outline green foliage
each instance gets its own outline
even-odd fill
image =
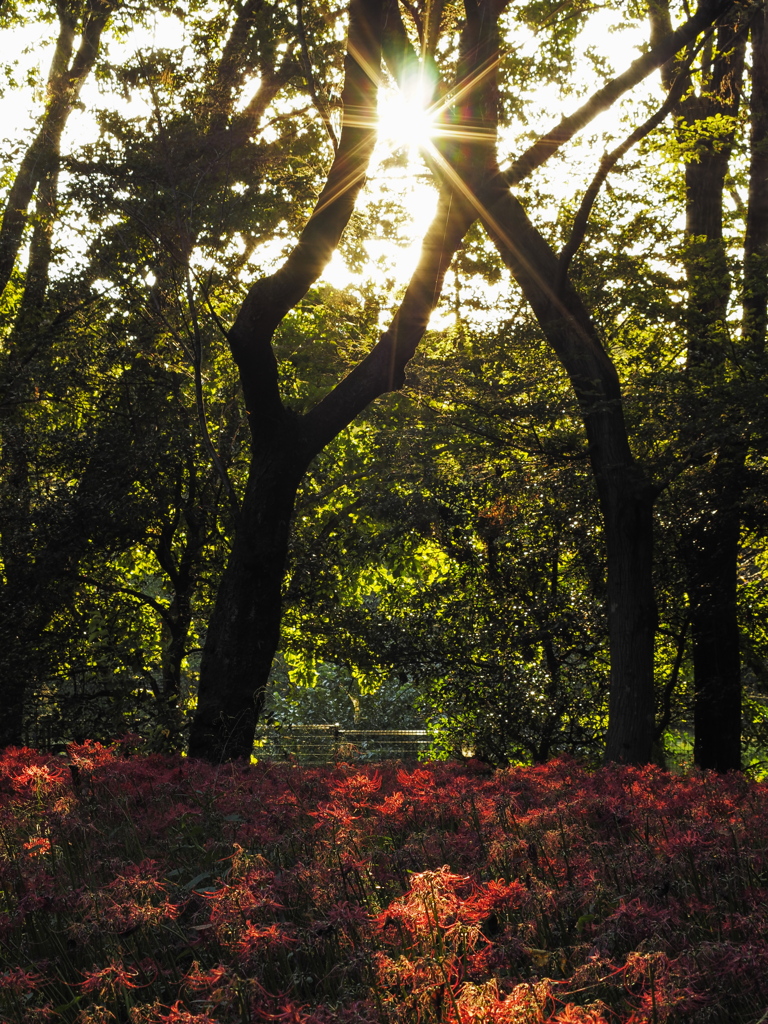
[[[166,749],[182,746],[212,601],[231,543],[251,452],[236,372],[224,337],[250,282],[274,268],[296,238],[324,181],[343,67],[343,12],[327,2],[303,3],[303,39],[292,4],[175,4],[120,4],[110,22],[86,105],[97,126],[86,139],[73,130],[62,151],[52,249],[42,301],[22,316],[31,256],[24,255],[0,301],[0,363],[3,662],[28,686],[26,737],[45,745],[136,730]],[[608,677],[602,540],[583,427],[566,380],[480,227],[474,226],[448,275],[440,322],[411,366],[406,389],[371,408],[316,459],[298,497],[282,641],[266,709],[273,721],[408,726],[428,722],[442,753],[470,748],[494,763],[539,761],[563,750],[596,760],[606,726]],[[768,609],[765,596],[765,364],[740,345],[744,227],[740,210],[726,210],[723,243],[684,233],[685,169],[734,145],[727,185],[744,194],[748,128],[744,110],[680,120],[658,130],[620,163],[599,196],[571,272],[621,377],[634,452],[661,487],[657,504],[658,708],[671,765],[691,721],[693,694],[686,581],[680,553],[688,524],[718,510],[722,453],[746,452],[737,508],[744,528],[739,588],[749,758],[766,748]],[[284,401],[304,413],[370,350],[398,297],[414,229],[397,191],[409,161],[402,149],[381,160],[339,249],[353,282],[342,288],[320,280],[282,322],[274,343]],[[511,4],[504,16],[501,75],[502,151],[512,159],[566,106],[611,76],[610,60],[582,35],[593,15],[641,25],[645,5],[537,2]],[[596,156],[659,105],[654,91],[628,101],[622,121],[586,137],[518,188],[530,214],[557,248],[565,243]],[[447,3],[434,50],[446,81],[453,70],[462,5]],[[0,11],[4,33],[27,20],[55,34],[55,7],[18,0]],[[703,329],[707,359],[689,359],[693,294],[704,304],[725,298],[724,313]],[[17,173],[33,123],[8,145],[0,186],[5,197]],[[9,57],[3,68],[5,96],[42,85]],[[46,215],[31,208],[25,253]],[[152,40],[131,30],[160,25]],[[705,95],[697,69],[690,95]]]

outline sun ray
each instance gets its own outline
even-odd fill
[[[433,84],[423,73],[413,76],[398,88],[381,90],[378,111],[378,126],[379,138],[397,148],[405,148],[411,151],[417,151],[426,144],[438,129],[437,118],[439,111],[432,101],[434,89]]]

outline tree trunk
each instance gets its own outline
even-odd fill
[[[254,735],[280,633],[282,583],[286,566],[291,520],[297,489],[307,465],[295,456],[295,444],[286,438],[282,443],[261,446],[254,452],[232,551],[217,596],[202,657],[197,708],[192,727],[188,754],[217,763],[238,758],[249,758],[253,749]]]
[[[28,653],[24,648],[24,637],[9,627],[19,614],[20,609],[15,603],[12,608],[6,607],[7,601],[0,603],[0,621],[9,624],[7,628],[0,628],[0,642],[2,642],[2,653],[0,657],[0,749],[11,746],[21,746],[23,742],[25,699],[28,683]]]
[[[739,547],[739,518],[736,512],[729,514],[718,511],[708,522],[701,518],[690,530],[686,539],[694,678],[694,761],[701,768],[721,772],[741,769],[741,677],[736,570]]]
[[[694,509],[682,543],[682,551],[690,609],[692,654],[694,681],[694,763],[701,768],[722,771],[741,769],[741,668],[737,594],[737,586],[740,528],[739,515],[734,506],[737,495],[719,485],[716,478],[719,472],[732,478],[740,470],[738,452],[732,465],[724,468],[719,462],[710,468],[711,484],[716,490],[712,496],[715,507],[709,514],[706,510]]]
[[[746,450],[740,438],[722,438],[720,424],[707,422],[707,393],[715,395],[729,379],[731,345],[726,321],[731,282],[723,233],[723,212],[725,184],[733,142],[733,132],[720,136],[714,144],[705,131],[696,144],[696,158],[685,163],[687,244],[684,258],[689,291],[687,314],[688,351],[686,373],[691,391],[689,400],[694,411],[689,428],[682,433],[693,448],[703,442],[705,450],[719,450],[718,457],[694,471],[688,485],[688,525],[681,544],[690,606],[694,685],[694,761],[699,767],[727,771],[741,768],[741,673],[737,598],[740,480]],[[739,111],[746,44],[746,24],[738,14],[730,23],[719,28],[711,64],[703,69],[701,94],[691,92],[679,106],[679,121],[693,134],[706,119],[716,116],[736,117]]]
[[[657,617],[652,577],[653,557],[653,504],[656,493],[639,468],[628,467],[608,474],[598,486],[603,519],[607,552],[607,595],[610,662],[609,724],[604,757],[607,762],[646,763],[651,760],[655,721],[654,677],[654,646]]]
[[[579,296],[564,277],[558,259],[499,177],[490,196],[484,221],[501,255],[527,298],[544,333],[569,376],[582,413],[603,521],[607,553],[607,611],[611,665],[610,711],[605,759],[625,763],[646,763],[651,760],[654,737],[654,646],[657,617],[653,585],[653,504],[658,491],[635,460],[629,445],[618,375]]]

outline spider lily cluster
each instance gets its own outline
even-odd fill
[[[768,788],[738,776],[671,776],[655,768],[608,768],[591,774],[568,760],[489,773],[480,763],[306,768],[284,763],[215,767],[180,758],[128,754],[119,747],[72,746],[67,760],[26,750],[7,750],[0,761],[0,1018],[9,1024],[58,1021],[80,1024],[229,1024],[233,1022],[319,1024],[644,1024],[713,1022],[757,1024],[768,1007]]]

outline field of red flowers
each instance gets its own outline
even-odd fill
[[[61,1021],[76,1024],[229,1024],[233,1022],[315,1024],[616,1024],[768,1021],[768,787],[737,777],[671,776],[657,769],[614,768],[588,773],[570,760],[491,773],[478,763],[305,768],[283,763],[220,767],[86,744],[62,758],[24,750],[7,750],[0,761],[0,1018],[4,1024]]]

